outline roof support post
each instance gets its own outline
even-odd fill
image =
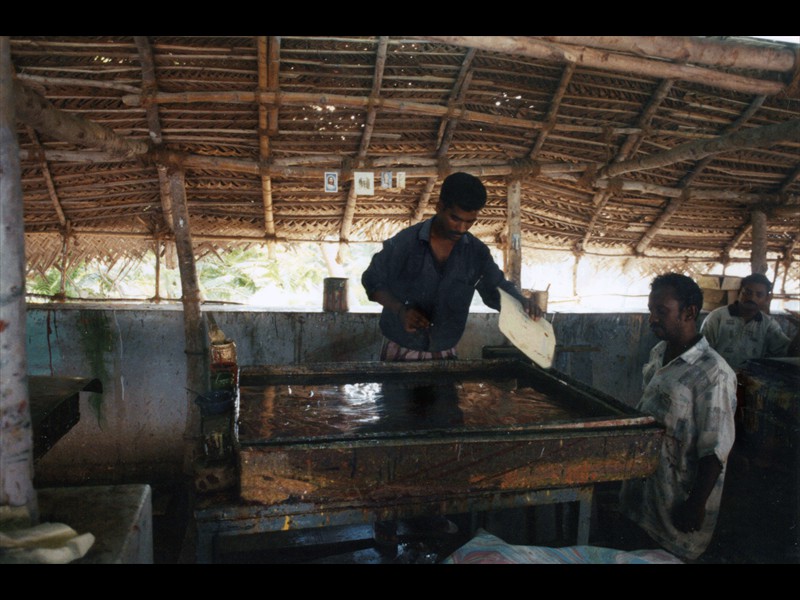
[[[196,269],[185,190],[184,171],[170,168],[167,172],[173,206],[173,226],[181,281],[184,324],[186,364],[187,418],[184,436],[185,445],[184,456],[184,474],[190,477],[193,473],[195,461],[201,454],[201,438],[199,410],[194,402],[196,393],[189,390],[205,393],[209,386],[209,355],[207,326],[202,316],[200,291]]]
[[[513,282],[517,287],[521,288],[522,247],[521,238],[521,182],[518,178],[508,182],[507,201],[507,221],[508,235],[506,241],[506,278]]]
[[[752,240],[751,255],[751,272],[765,274],[768,268],[767,257],[767,218],[765,212],[755,209],[751,211],[751,217],[752,231],[751,236]]]
[[[27,377],[25,281],[25,250],[22,188],[12,75],[10,44],[7,35],[0,38],[0,227],[4,233],[0,237],[0,252],[4,266],[0,270],[0,505],[25,510],[32,523],[38,522],[38,502],[33,483],[33,437]]]

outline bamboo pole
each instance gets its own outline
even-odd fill
[[[271,177],[262,173],[261,178],[263,211],[264,215],[264,229],[266,237],[274,237],[275,231]],[[256,38],[258,57],[258,91],[267,91],[270,79],[268,70],[271,65],[269,61],[269,44],[267,36],[260,36]],[[268,161],[271,155],[270,138],[270,115],[266,106],[259,105],[258,109],[259,129],[259,156],[262,161]],[[275,252],[270,246],[270,256]]]
[[[27,375],[25,281],[25,252],[23,202],[13,87],[13,74],[9,38],[1,35],[0,40],[0,215],[2,267],[0,271],[0,505],[25,511],[32,524],[38,522],[38,500],[33,484],[33,437]]]

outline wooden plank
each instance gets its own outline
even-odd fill
[[[655,469],[662,432],[658,427],[647,427],[633,431],[594,431],[524,434],[490,437],[421,440],[401,439],[344,443],[321,446],[310,445],[267,447],[243,447],[240,454],[241,496],[242,500],[271,505],[286,503],[310,503],[323,512],[327,504],[347,502],[354,507],[375,508],[387,502],[442,499],[465,494],[502,492],[575,486],[598,482],[623,480],[648,475]]]

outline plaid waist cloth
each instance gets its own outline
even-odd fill
[[[430,352],[410,349],[403,347],[388,339],[384,339],[380,357],[380,361],[421,361],[432,360],[457,359],[455,347],[441,351]]]

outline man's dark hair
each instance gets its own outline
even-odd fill
[[[753,273],[745,277],[741,280],[740,291],[746,285],[750,283],[760,284],[765,286],[768,294],[772,292],[772,283],[764,274],[758,273]]]
[[[470,174],[462,172],[457,172],[448,176],[442,184],[439,199],[444,207],[448,208],[454,205],[466,211],[475,211],[483,208],[487,200],[487,192],[482,182],[476,177]]]
[[[701,289],[697,283],[690,277],[677,273],[667,273],[655,277],[651,283],[651,290],[655,291],[664,287],[671,287],[674,291],[676,298],[679,303],[679,308],[683,309],[689,306],[695,306],[697,309],[697,315],[702,310],[703,302],[703,294]]]

